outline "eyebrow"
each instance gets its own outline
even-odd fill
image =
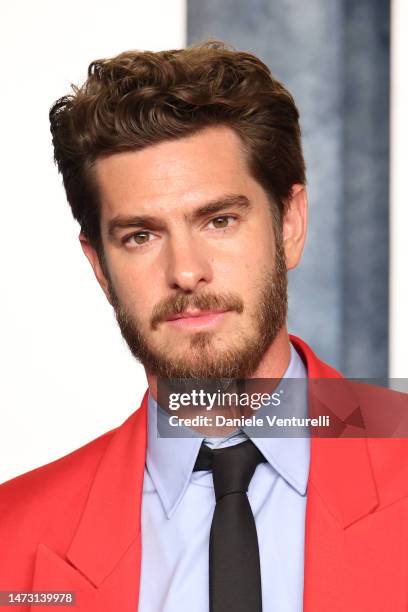
[[[214,214],[229,208],[237,208],[243,210],[248,210],[252,207],[249,199],[243,195],[237,195],[227,195],[208,202],[199,207],[193,211],[184,215],[185,221],[195,222],[209,215]],[[152,215],[142,215],[128,216],[118,215],[110,220],[108,224],[108,236],[113,237],[118,230],[131,227],[141,227],[153,230],[162,230],[166,227],[162,220]]]

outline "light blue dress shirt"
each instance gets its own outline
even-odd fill
[[[148,411],[148,442],[142,501],[142,557],[139,612],[209,612],[209,585],[208,553],[210,528],[215,505],[214,491],[211,472],[192,472],[203,438],[198,436],[182,438],[157,438],[157,419],[161,412],[153,397],[149,394]],[[253,437],[253,429],[244,427],[226,438],[205,439],[208,445],[216,448],[242,442],[249,436],[268,461],[258,466],[249,485],[248,496],[255,519],[259,541],[263,610],[267,612],[301,612],[303,608],[304,534],[307,483],[309,470],[310,440],[306,437]],[[291,360],[283,378],[306,378],[307,374],[302,360],[291,345]],[[302,395],[301,415],[307,415],[306,394]]]

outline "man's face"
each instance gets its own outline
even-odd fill
[[[182,139],[151,146],[141,151],[116,154],[95,162],[95,176],[100,194],[102,239],[107,272],[95,271],[114,308],[122,333],[135,356],[142,361],[148,373],[171,378],[237,378],[249,376],[255,371],[265,352],[285,323],[286,315],[286,264],[279,230],[276,241],[270,202],[264,190],[250,175],[239,137],[229,128],[216,126]]]

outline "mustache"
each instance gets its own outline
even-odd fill
[[[151,327],[154,331],[160,322],[164,321],[174,314],[181,314],[187,310],[191,309],[210,310],[230,310],[242,313],[244,306],[243,300],[238,294],[232,293],[225,293],[221,294],[207,293],[204,294],[198,293],[193,295],[180,294],[167,298],[159,303],[154,307],[151,319]]]

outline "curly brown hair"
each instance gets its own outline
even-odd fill
[[[72,86],[73,93],[57,100],[50,110],[50,119],[55,161],[62,175],[68,201],[82,231],[99,254],[103,254],[100,233],[100,222],[97,187],[94,183],[91,169],[96,159],[123,151],[137,150],[162,141],[184,137],[208,126],[222,125],[231,127],[241,137],[252,176],[263,186],[281,217],[293,183],[305,184],[305,168],[301,145],[298,111],[291,95],[283,85],[273,77],[267,66],[252,54],[235,50],[219,41],[209,41],[183,49],[157,52],[128,51],[111,58],[92,62],[88,69],[88,78],[81,87]]]

